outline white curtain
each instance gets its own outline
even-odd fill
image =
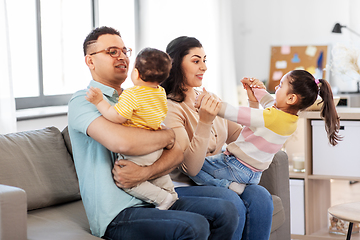
[[[218,63],[219,69],[221,69],[220,74],[221,84],[217,84],[223,101],[227,102],[235,106],[239,105],[239,99],[237,89],[236,72],[235,55],[233,31],[233,26],[232,5],[228,1],[224,1],[218,0],[219,20],[219,44],[218,51],[220,51]]]
[[[11,78],[10,61],[10,50],[8,38],[8,27],[6,5],[6,0],[0,0],[0,46],[3,46],[3,50],[0,56],[0,74],[1,72],[0,81],[0,134],[10,133],[16,131],[16,121],[15,100],[13,95]],[[21,66],[19,66],[19,71],[21,71]]]

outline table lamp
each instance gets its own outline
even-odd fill
[[[346,28],[353,33],[360,37],[360,34],[358,33],[357,33],[351,29],[343,25],[341,25],[338,23],[336,23],[332,31],[334,33],[342,33],[341,28]]]

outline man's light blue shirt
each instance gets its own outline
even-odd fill
[[[87,135],[87,129],[91,122],[102,115],[96,107],[85,99],[87,89],[78,91],[74,94],[69,102],[68,121],[70,138],[71,140],[75,165],[79,181],[80,190],[83,202],[90,225],[92,234],[99,237],[103,236],[108,225],[123,209],[134,206],[143,206],[144,202],[126,193],[115,185],[111,171],[116,159],[116,154],[108,150],[102,145]],[[101,89],[108,102],[113,105],[117,103],[119,95],[116,90],[112,88],[92,80],[89,85]]]

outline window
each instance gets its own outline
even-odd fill
[[[83,42],[87,34],[91,31],[92,25],[91,6],[89,0],[52,0],[50,1],[40,1],[41,29],[42,62],[43,92],[45,96],[53,95],[70,94],[84,87],[88,83],[90,78],[89,71],[84,62],[84,57],[82,49]]]
[[[6,5],[7,9],[10,49],[11,58],[10,65],[14,89],[14,97],[31,97],[39,95],[39,91],[37,82],[39,77],[38,70],[38,50],[36,26],[36,7],[33,1],[22,0],[20,4],[18,1],[6,1]],[[17,6],[19,5],[23,6],[20,8]],[[19,16],[21,16],[21,20],[19,20]]]
[[[125,44],[133,49],[135,54],[135,33],[134,0],[123,1],[109,0],[96,1],[82,0],[54,0],[50,1],[40,0],[30,1],[24,0],[6,1],[7,11],[9,18],[9,36],[10,42],[11,68],[13,83],[14,95],[16,99],[16,108],[20,109],[45,106],[66,105],[74,92],[87,86],[91,78],[90,73],[84,61],[82,45],[85,38],[92,28],[105,25],[113,27],[119,30],[123,37]],[[126,80],[124,87],[132,85],[132,81]],[[134,53],[130,62],[134,61]]]
[[[18,1],[6,1],[7,7],[9,30],[11,65],[11,71],[13,82],[14,95],[16,99],[16,108],[19,109],[35,107],[61,105],[66,105],[73,92],[81,88],[84,88],[91,78],[90,74],[84,62],[82,48],[82,44],[87,34],[91,31],[93,19],[92,12],[91,1],[85,0],[79,0],[75,1],[69,0],[35,1],[22,0]]]
[[[14,95],[16,99],[16,108],[20,109],[47,106],[67,105],[69,99],[74,92],[87,86],[91,78],[90,72],[84,61],[82,46],[84,39],[93,27],[104,26],[110,26],[119,30],[127,47],[131,47],[133,51],[129,73],[132,69],[135,57],[140,48],[149,46],[165,50],[166,44],[175,37],[182,35],[194,36],[200,39],[205,47],[209,57],[206,87],[221,96],[218,92],[223,82],[216,80],[221,78],[218,68],[221,61],[216,61],[223,52],[224,47],[218,48],[221,44],[217,33],[220,28],[218,9],[220,0],[204,0],[196,2],[189,0],[184,2],[160,0],[158,1],[120,0],[54,0],[50,1],[42,0],[30,1],[26,0],[6,1],[9,28],[11,77],[13,81]],[[197,15],[197,9],[202,9],[202,12],[214,17],[204,20],[200,18],[183,18],[184,11],[189,15]],[[126,88],[133,85],[129,77],[122,86]],[[194,22],[203,24],[200,30]],[[164,19],[171,19],[171,21],[164,21]],[[175,12],[169,11],[177,8]],[[188,9],[191,4],[192,8]],[[230,44],[222,44],[226,46]]]

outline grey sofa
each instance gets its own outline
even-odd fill
[[[0,240],[66,240],[83,240],[100,239],[90,234],[89,226],[80,196],[77,178],[71,155],[72,151],[69,136],[66,128],[61,132],[54,126],[43,129],[9,134],[0,136]],[[264,172],[261,182],[273,195],[275,211],[274,212],[271,239],[284,240],[290,240],[288,167],[287,154],[279,152],[268,170]]]

